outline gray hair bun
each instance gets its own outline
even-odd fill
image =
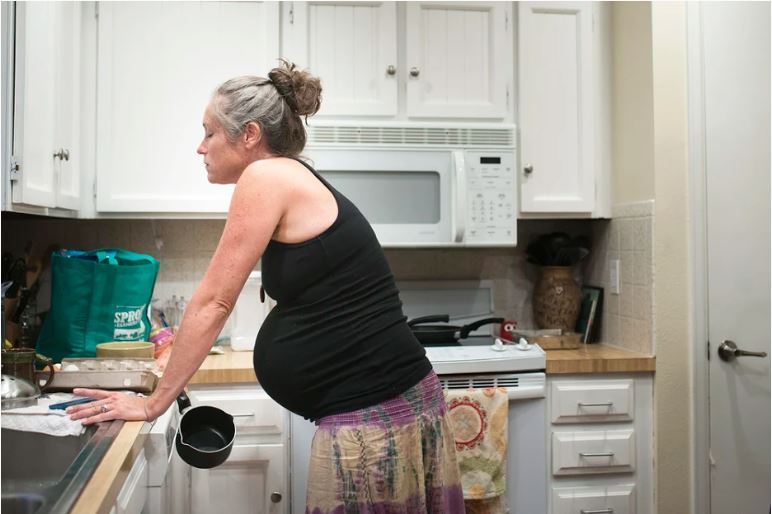
[[[322,89],[320,80],[307,71],[298,69],[295,64],[284,59],[280,59],[281,64],[268,73],[268,77],[293,112],[300,116],[311,116],[319,110],[321,103],[321,93]]]

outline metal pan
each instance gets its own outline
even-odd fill
[[[218,466],[227,460],[231,452],[236,433],[235,424],[231,415],[218,408],[206,405],[202,406],[192,407],[188,397],[183,391],[176,400],[182,414],[175,439],[176,450],[184,462],[196,468],[207,469]]]
[[[433,315],[421,317],[408,321],[408,325],[418,340],[423,344],[451,344],[456,343],[461,339],[466,339],[471,332],[485,325],[504,322],[504,318],[495,317],[487,318],[465,325],[427,325],[427,323],[444,322],[449,322],[449,315]]]

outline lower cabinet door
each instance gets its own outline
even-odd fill
[[[235,445],[228,460],[220,466],[207,470],[191,468],[190,493],[190,513],[195,514],[287,514],[289,505],[286,482],[285,448],[284,444],[258,444],[254,445]]]
[[[552,514],[635,514],[635,491],[633,485],[617,485],[601,487],[577,487],[553,488],[552,497]]]
[[[147,499],[148,487],[148,462],[143,448],[135,461],[121,490],[116,500],[115,509],[116,514],[140,514],[142,511]]]

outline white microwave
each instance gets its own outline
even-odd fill
[[[513,148],[476,149],[464,148],[418,148],[414,149],[345,147],[325,148],[308,147],[304,153],[314,168],[339,191],[352,201],[371,224],[382,246],[387,247],[514,247],[517,241],[516,221],[518,208],[516,190],[515,153]]]

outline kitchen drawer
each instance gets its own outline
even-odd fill
[[[551,423],[577,423],[600,422],[629,421],[633,420],[634,404],[634,380],[604,380],[598,381],[553,382],[550,393],[551,397]]]
[[[551,514],[635,514],[635,485],[615,485],[613,486],[556,488],[552,488],[552,505]]]
[[[565,432],[553,432],[552,443],[552,457],[553,475],[571,475],[630,472],[635,470],[635,445],[634,430],[628,430],[608,430]]]
[[[263,389],[255,387],[237,389],[220,387],[190,389],[190,395],[192,406],[209,405],[219,408],[232,415],[238,431],[254,433],[263,435],[282,434],[285,429],[285,410],[267,395]]]

